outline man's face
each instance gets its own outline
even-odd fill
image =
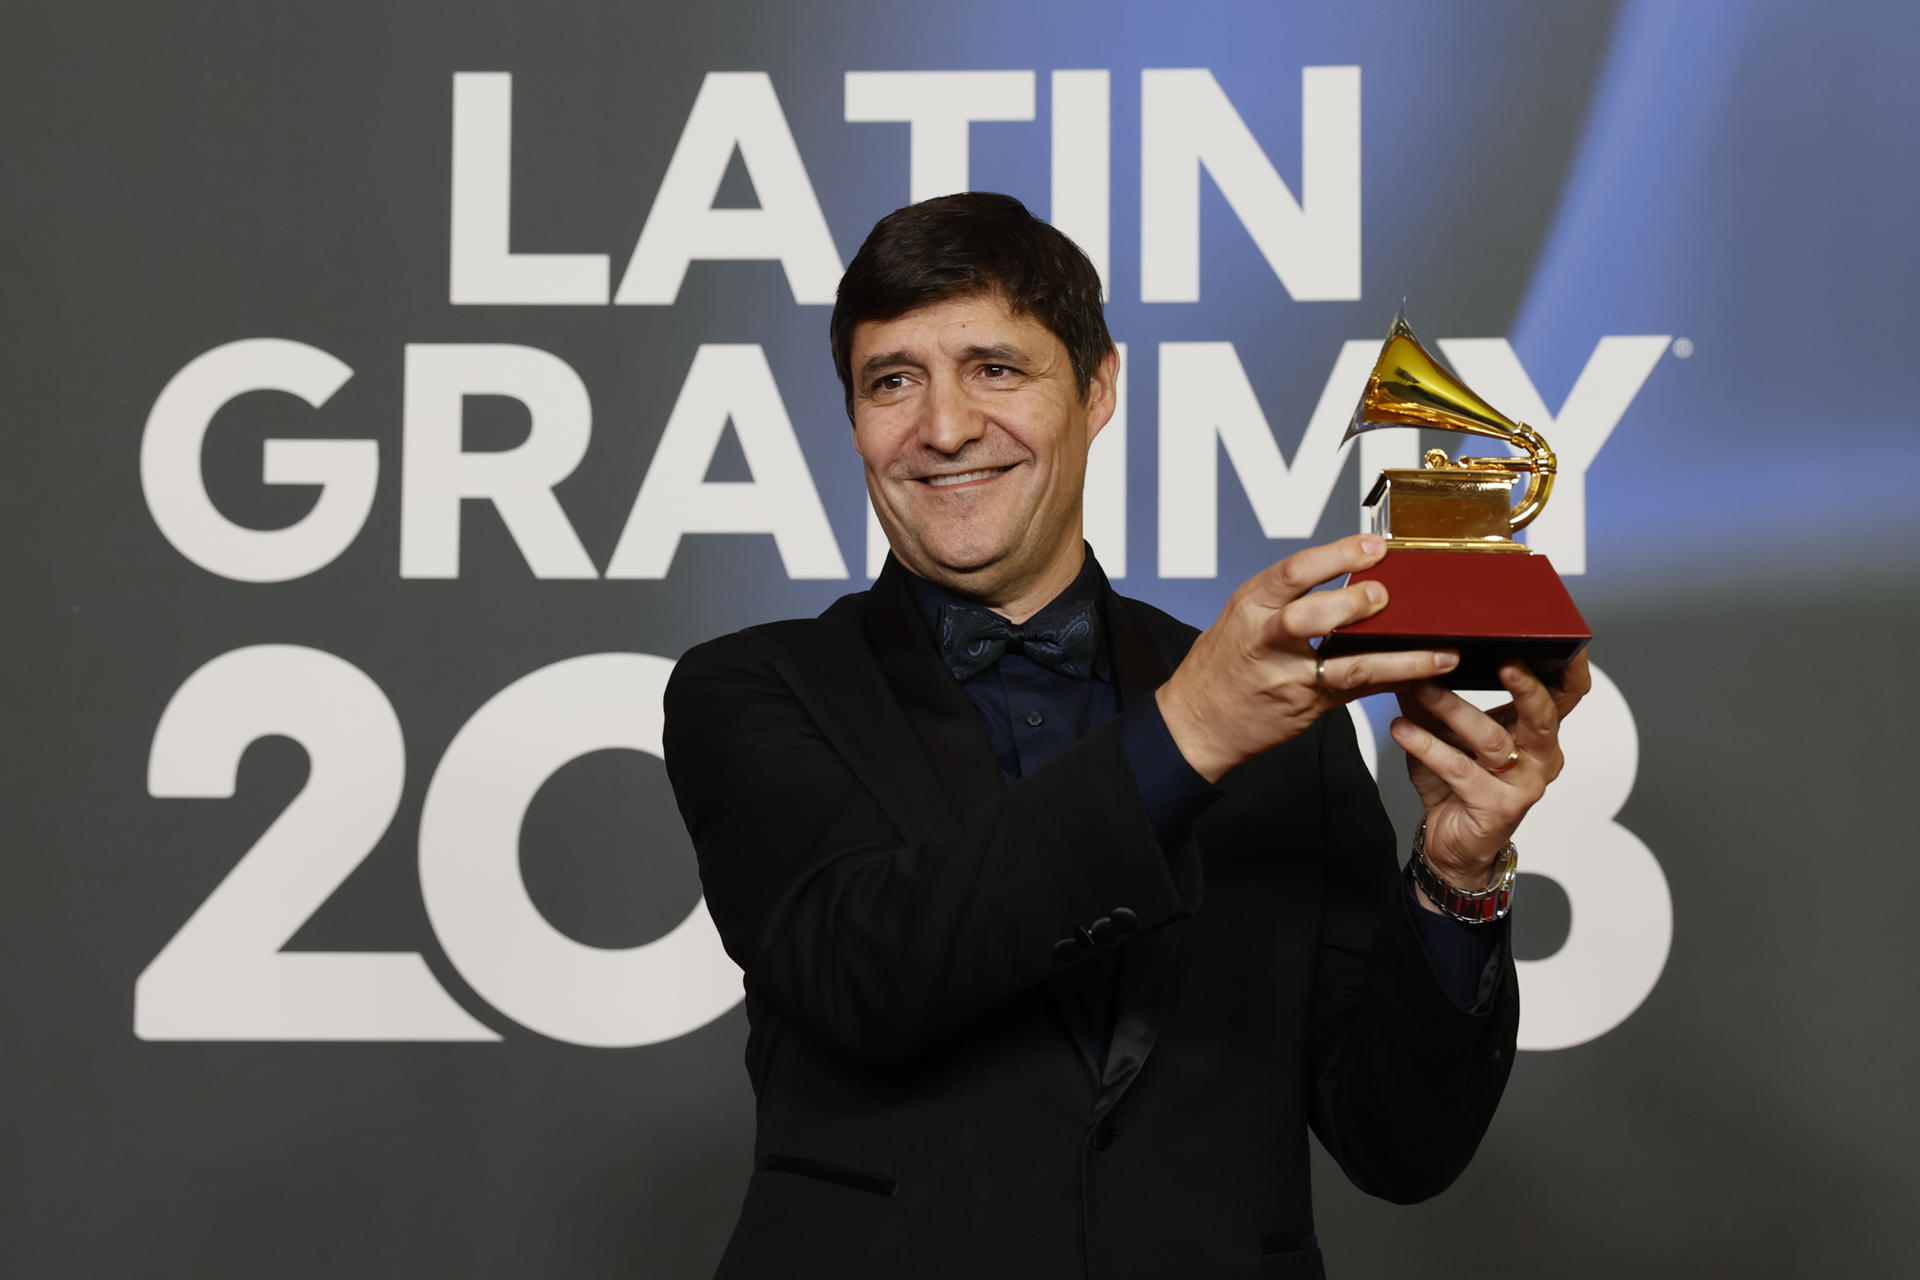
[[[897,558],[918,575],[993,603],[1011,601],[1043,585],[1061,590],[1080,564],[1082,495],[1088,446],[1113,413],[1117,357],[1109,353],[1082,399],[1063,343],[1036,318],[1014,315],[997,293],[946,299],[887,321],[861,323],[853,333],[851,355],[855,446],[863,460],[871,500]]]

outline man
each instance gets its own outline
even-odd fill
[[[832,322],[833,351],[872,501],[893,552],[872,590],[843,598],[819,618],[759,626],[689,651],[666,691],[666,761],[725,947],[744,970],[757,1115],[755,1169],[720,1274],[726,1277],[1200,1277],[1321,1275],[1308,1177],[1308,1126],[1361,1188],[1401,1202],[1437,1194],[1464,1167],[1490,1118],[1512,1062],[1518,1007],[1505,922],[1460,923],[1399,875],[1393,836],[1341,705],[1392,688],[1406,713],[1393,727],[1425,807],[1426,882],[1462,916],[1485,918],[1512,830],[1561,766],[1556,726],[1587,685],[1579,664],[1556,695],[1517,663],[1502,671],[1514,704],[1489,716],[1431,682],[1457,655],[1425,651],[1316,660],[1310,640],[1386,606],[1379,586],[1308,591],[1380,558],[1380,540],[1358,536],[1293,555],[1242,585],[1205,633],[1112,592],[1080,536],[1087,447],[1114,411],[1117,367],[1092,267],[1073,245],[1010,198],[975,193],[922,202],[882,219],[846,271]]]

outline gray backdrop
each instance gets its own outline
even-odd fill
[[[1474,384],[1581,460],[1534,540],[1569,577],[1612,691],[1585,709],[1568,779],[1520,838],[1529,874],[1516,912],[1529,1045],[1479,1160],[1451,1192],[1414,1209],[1367,1202],[1322,1166],[1319,1227],[1338,1274],[1896,1276],[1920,1267],[1902,1212],[1915,1198],[1911,810],[1920,438],[1904,384],[1914,273],[1913,11],[1891,3],[1358,4],[485,4],[14,5],[0,23],[6,317],[0,944],[0,1269],[17,1276],[702,1276],[717,1259],[746,1180],[751,1124],[736,976],[716,960],[687,844],[648,739],[665,662],[707,635],[821,607],[866,581],[865,500],[827,356],[825,290],[876,218],[912,197],[965,185],[1010,191],[1099,248],[1127,361],[1128,424],[1101,446],[1093,542],[1128,590],[1204,624],[1237,581],[1284,553],[1357,528],[1357,495],[1398,443],[1349,459],[1315,431],[1400,302]],[[1415,807],[1383,734],[1384,788],[1404,831]]]

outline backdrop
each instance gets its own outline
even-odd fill
[[[1243,577],[1299,547],[1353,531],[1372,475],[1437,441],[1386,431],[1342,452],[1338,435],[1396,306],[1487,397],[1549,436],[1564,473],[1532,540],[1568,579],[1594,630],[1599,686],[1569,728],[1569,773],[1521,831],[1522,1060],[1479,1160],[1451,1192],[1414,1209],[1367,1202],[1321,1165],[1319,1224],[1337,1272],[1351,1276],[1904,1275],[1920,1268],[1902,1213],[1920,1194],[1912,1000],[1914,626],[1920,622],[1920,436],[1906,384],[1915,275],[1915,10],[1899,3],[993,3],[451,4],[12,4],[1,24],[5,289],[4,894],[0,896],[0,1266],[12,1277],[699,1277],[717,1260],[747,1178],[751,1120],[738,975],[718,949],[658,757],[660,685],[689,644],[863,589],[877,551],[825,337],[835,280],[874,220],[910,199],[968,187],[1012,191],[1073,235],[1102,267],[1125,364],[1125,419],[1100,438],[1089,481],[1089,536],[1123,589],[1204,625]],[[1415,807],[1377,708],[1366,735],[1403,836]]]

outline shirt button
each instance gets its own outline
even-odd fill
[[[1038,727],[1044,722],[1044,718],[1041,712],[1036,709],[1029,712],[1026,717],[1026,723],[1032,727]]]

